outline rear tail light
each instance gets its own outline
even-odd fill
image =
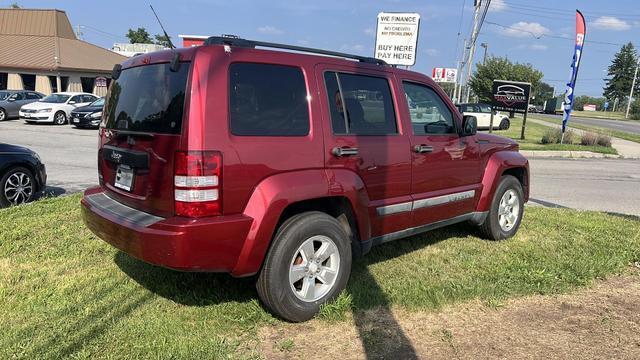
[[[201,217],[219,215],[221,214],[221,193],[220,189],[221,181],[222,157],[220,153],[215,151],[177,151],[175,158],[174,185],[175,212],[177,216],[195,217]]]

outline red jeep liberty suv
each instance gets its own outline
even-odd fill
[[[162,51],[134,57],[115,67],[99,132],[98,172],[100,185],[86,190],[81,202],[84,221],[95,234],[117,248],[145,262],[182,271],[228,272],[237,277],[257,274],[257,292],[267,308],[288,321],[304,321],[314,316],[322,305],[344,290],[350,275],[352,259],[364,255],[374,245],[418,234],[435,228],[466,221],[476,224],[484,237],[496,240],[512,237],[518,229],[529,192],[528,160],[519,153],[516,142],[498,136],[476,133],[476,118],[462,117],[445,93],[426,75],[389,66],[377,59],[327,51],[225,37],[210,37],[203,46]]]

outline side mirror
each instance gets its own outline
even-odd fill
[[[477,120],[475,116],[469,115],[467,115],[463,117],[463,125],[462,132],[461,136],[472,136],[476,134],[477,132]]]
[[[11,97],[7,99],[8,102],[12,102],[16,101],[16,98],[15,97]]]
[[[72,101],[70,101],[67,103],[71,105],[76,104],[76,101],[71,100]]]

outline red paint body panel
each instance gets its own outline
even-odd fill
[[[458,126],[463,122],[458,112],[438,86],[429,78],[421,74],[394,68],[320,56],[235,47],[227,54],[221,46],[202,46],[177,50],[182,60],[190,62],[181,134],[136,139],[135,145],[127,144],[125,138],[107,137],[104,129],[100,130],[100,144],[148,152],[152,155],[147,173],[141,172],[132,192],[125,192],[113,187],[114,167],[100,158],[101,186],[87,190],[85,196],[101,191],[129,207],[164,218],[146,228],[119,219],[83,200],[82,211],[87,226],[102,239],[137,258],[154,264],[181,270],[230,272],[234,276],[250,275],[259,271],[283,212],[289,206],[301,201],[338,196],[347,200],[353,211],[360,241],[472,212],[487,210],[501,174],[509,168],[524,168],[528,177],[528,162],[517,150],[515,143],[500,137],[482,134],[463,138],[457,135],[435,136],[414,136],[402,82],[408,80],[429,86],[439,94],[453,113]],[[229,65],[235,62],[252,62],[293,66],[301,69],[307,86],[310,129],[308,135],[291,137],[235,136],[229,132]],[[385,136],[333,135],[323,74],[324,70],[373,75],[387,79],[393,96],[399,134]],[[222,215],[193,219],[174,215],[173,154],[177,151],[216,151],[222,154],[221,204]],[[386,207],[474,189],[476,197],[432,207],[384,215],[378,213]],[[175,51],[161,51],[132,58],[123,63],[124,68],[171,61]],[[332,155],[333,147],[358,147],[358,156],[338,158]],[[427,155],[414,153],[412,149],[415,144],[433,145],[435,151]]]

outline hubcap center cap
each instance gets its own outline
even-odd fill
[[[318,265],[314,262],[312,262],[309,266],[309,272],[314,273],[318,271]]]

